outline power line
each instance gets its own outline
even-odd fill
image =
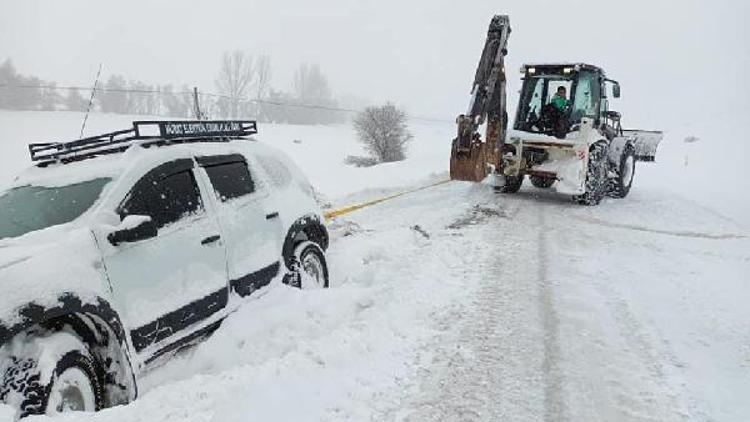
[[[19,89],[65,90],[66,91],[94,91],[107,93],[125,93],[146,94],[169,95],[179,95],[190,96],[194,94],[190,91],[169,91],[149,89],[104,88],[98,87],[94,88],[81,86],[34,85],[20,84],[21,85],[0,84],[0,88]],[[321,110],[335,112],[354,113],[358,113],[362,110],[313,104],[292,103],[277,101],[260,99],[244,98],[235,99],[240,102],[287,107]],[[409,115],[410,119],[423,121],[443,123],[454,123],[446,119],[437,118],[422,116],[413,116]],[[230,96],[208,92],[202,92],[198,95],[229,100],[235,100]]]
[[[25,84],[18,85],[0,84],[0,88],[9,88],[13,89],[17,88],[26,89],[51,89],[58,90],[81,91],[92,91],[95,89],[91,87],[71,86],[43,85],[23,85]],[[104,88],[97,87],[95,91],[102,92],[129,93],[139,93],[170,94],[189,94],[189,92],[172,92],[160,90],[130,89]]]

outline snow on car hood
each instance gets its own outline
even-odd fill
[[[15,239],[6,239],[0,242],[0,288],[4,294],[0,298],[0,325],[10,327],[23,321],[23,317],[18,313],[21,308],[32,303],[48,308],[60,305],[60,296],[73,294],[86,303],[96,303],[96,299],[106,292],[106,280],[101,269],[101,260],[94,236],[88,228],[81,227],[57,226]]]

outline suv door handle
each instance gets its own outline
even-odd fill
[[[279,216],[279,212],[273,212],[271,213],[266,215],[266,219],[269,220],[280,217]]]
[[[212,236],[211,236],[204,238],[201,242],[202,245],[207,245],[215,242],[219,240],[220,240],[221,236],[219,235],[214,235]]]

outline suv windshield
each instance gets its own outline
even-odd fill
[[[72,221],[81,215],[93,205],[99,197],[104,187],[112,179],[108,178],[99,178],[84,182],[58,187],[25,186],[14,188],[0,194],[0,239],[16,237],[38,230]]]

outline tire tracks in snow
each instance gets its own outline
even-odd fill
[[[580,221],[595,225],[649,233],[690,238],[718,240],[746,239],[746,235],[730,233],[706,233],[691,231],[668,230],[649,227],[638,225],[613,222],[605,221],[601,219],[593,217],[571,216]]]
[[[554,303],[554,287],[550,278],[548,261],[549,257],[548,233],[549,229],[546,222],[547,206],[542,204],[537,208],[539,217],[538,234],[538,252],[539,262],[537,274],[537,280],[540,290],[540,309],[544,335],[544,357],[542,369],[544,374],[545,392],[544,401],[545,413],[544,417],[545,421],[563,421],[568,420],[563,393],[563,383],[560,364],[559,320]]]
[[[606,253],[611,244],[624,245],[617,231],[608,228],[630,228],[607,224],[591,224],[592,230],[583,230],[576,226],[561,225],[549,233],[548,247],[557,248],[560,252],[551,257],[550,268],[551,273],[568,274],[557,288],[560,313],[558,322],[563,354],[558,361],[565,375],[570,418],[576,420],[681,421],[690,418],[685,396],[669,379],[664,366],[678,359],[670,351],[668,345],[645,315],[639,313],[622,290],[627,288],[629,279],[637,274],[628,270],[627,263],[632,259],[627,255]],[[655,239],[641,245],[634,237],[627,247],[634,250],[649,247]],[[549,211],[562,215],[568,211],[565,207],[549,206]],[[586,219],[575,216],[575,220],[592,223]]]
[[[490,194],[489,199],[470,208],[468,215],[447,226],[447,231],[459,234],[470,245],[465,252],[475,267],[464,280],[466,288],[475,290],[464,301],[433,321],[441,333],[419,353],[423,356],[414,364],[419,368],[419,376],[406,391],[398,408],[384,414],[380,420],[429,421],[563,421],[568,420],[564,397],[563,378],[559,364],[560,354],[558,318],[554,302],[555,290],[549,275],[546,257],[548,250],[546,206],[526,207],[523,201],[510,196]]]

